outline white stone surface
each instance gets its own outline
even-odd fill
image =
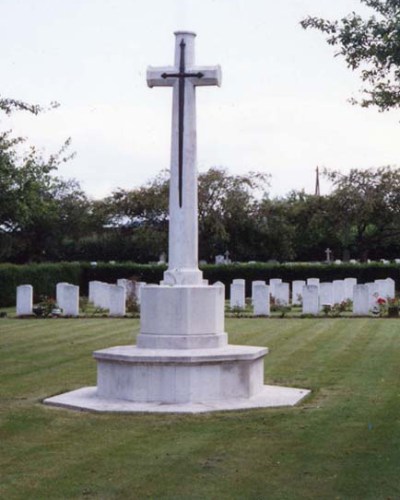
[[[16,294],[16,316],[24,316],[33,314],[33,287],[30,285],[21,285],[17,287]]]
[[[168,269],[164,274],[164,284],[201,284],[202,274],[198,267],[198,208],[197,175],[196,114],[195,90],[196,86],[211,85],[221,85],[221,71],[219,66],[213,67],[195,66],[194,48],[196,35],[192,32],[180,31],[175,33],[175,58],[173,67],[163,67],[159,68],[149,67],[147,71],[147,82],[149,87],[160,86],[169,86],[173,88],[172,136],[171,153],[171,173],[169,197],[169,264]],[[179,90],[178,79],[173,77],[167,78],[162,75],[178,73],[180,65],[181,43],[185,43],[185,71],[195,73],[202,72],[202,77],[195,76],[184,79],[184,118],[183,154],[182,207],[179,202],[179,136],[177,132],[179,128]]]
[[[300,305],[302,302],[302,294],[303,288],[306,284],[307,283],[303,280],[296,280],[292,282],[292,304],[295,305]]]
[[[114,398],[142,402],[182,403],[189,402],[202,402],[235,398],[248,398],[258,393],[263,388],[263,358],[269,352],[267,348],[248,346],[228,345],[222,348],[174,350],[157,349],[143,349],[133,346],[119,346],[94,352],[93,355],[97,361],[98,373],[97,380],[98,396],[106,398]]]
[[[353,315],[362,316],[368,316],[370,310],[369,289],[368,285],[364,284],[354,285],[353,294]]]
[[[289,303],[290,290],[289,283],[277,283],[279,284],[275,284],[275,304],[279,306],[287,306]]]
[[[305,314],[318,315],[320,311],[319,300],[319,286],[313,285],[305,285],[303,288],[303,296],[302,313]]]
[[[321,282],[319,286],[320,304],[321,311],[324,305],[331,305],[331,306],[335,303],[334,301],[333,288],[333,284],[329,282]]]
[[[162,413],[185,413],[192,414],[219,411],[227,411],[277,407],[287,407],[294,406],[303,400],[310,392],[309,390],[277,386],[264,385],[260,392],[250,398],[237,398],[195,403],[166,404],[157,402],[151,403],[141,403],[111,398],[102,398],[98,396],[97,387],[87,387],[43,400],[46,405],[70,409],[98,412],[111,412],[134,413],[139,412]]]
[[[230,287],[230,309],[236,308],[245,309],[245,280],[241,279],[234,279]]]
[[[395,296],[395,282],[391,278],[388,278],[384,279],[379,279],[375,280],[375,284],[376,284],[378,288],[378,292],[380,296],[381,297],[385,299],[393,299]]]
[[[252,282],[257,283],[254,287],[253,292],[253,314],[256,316],[270,316],[270,301],[269,286],[264,283],[266,282]]]
[[[282,283],[282,279],[278,278],[273,278],[269,280],[269,284],[270,294],[272,297],[275,297],[275,286],[278,284]]]
[[[333,283],[333,296],[334,302],[335,304],[339,304],[345,301],[345,285],[344,280],[334,280]]]
[[[61,293],[60,297],[62,303],[58,302],[59,307],[61,308],[64,316],[71,316],[75,317],[79,316],[79,287],[71,284],[64,284],[61,288]]]
[[[141,304],[142,296],[142,290],[145,285],[146,287],[146,282],[142,282],[142,281],[136,283],[136,299],[138,304]]]
[[[357,280],[358,279],[349,277],[344,279],[345,293],[345,300],[353,300],[353,290],[355,285],[357,285]]]
[[[368,288],[369,300],[369,309],[371,309],[376,306],[377,302],[377,298],[378,299],[380,295],[379,291],[379,287],[377,283],[373,282],[371,283],[367,283]]]
[[[387,288],[388,298],[390,299],[394,299],[395,297],[395,281],[391,278],[387,278],[386,280],[387,284]]]
[[[61,282],[56,284],[56,302],[59,308],[63,309],[64,299],[63,295],[64,289],[65,286],[70,284],[67,282]]]
[[[224,302],[225,298],[224,285],[221,283],[217,283],[212,286],[193,286],[181,285],[177,286],[155,285],[147,285],[142,289],[143,299],[141,310],[141,327],[137,342],[138,346],[143,348],[188,349],[198,348],[221,347],[227,345],[227,337],[224,331]]]
[[[320,283],[320,279],[318,278],[308,278],[307,281],[307,285],[311,285],[316,286],[319,288]]]
[[[259,285],[266,285],[266,282],[261,280],[255,280],[257,281],[252,281],[251,290],[251,296],[252,304],[254,304],[254,301],[255,287]]]
[[[118,286],[122,286],[125,288],[126,292],[126,299],[136,299],[136,283],[131,280],[127,279],[122,279],[122,278],[117,280],[117,284]]]
[[[125,286],[113,285],[109,285],[109,295],[110,293],[109,302],[109,312],[110,316],[117,317],[121,317],[125,316],[126,312],[126,296],[127,290]]]
[[[95,305],[95,306],[100,307],[99,299],[100,293],[100,289],[102,285],[100,281],[90,281],[89,284],[88,289],[89,287],[88,297],[89,301]]]

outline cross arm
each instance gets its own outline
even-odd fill
[[[217,66],[197,66],[191,70],[191,72],[202,73],[203,76],[200,78],[195,78],[194,84],[197,86],[207,86],[214,85],[221,86],[222,77],[221,68],[218,64]]]
[[[149,66],[147,69],[147,83],[150,88],[157,86],[173,86],[174,82],[174,78],[163,78],[162,75],[166,73],[168,74],[176,72],[176,68],[171,66],[159,67],[155,67]]]

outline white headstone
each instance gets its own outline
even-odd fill
[[[353,315],[361,316],[365,316],[369,315],[370,307],[369,292],[369,288],[367,284],[363,285],[354,285],[353,294]]]
[[[275,304],[279,306],[287,306],[289,303],[289,296],[290,294],[289,283],[278,283],[276,284],[275,285]]]
[[[320,279],[318,278],[308,278],[307,281],[307,285],[313,285],[319,287],[320,283]]]
[[[252,303],[254,303],[254,301],[255,287],[259,285],[266,285],[266,282],[261,280],[255,280],[257,281],[252,281],[252,289],[251,287],[252,292],[251,299],[252,299]]]
[[[321,310],[324,305],[331,305],[331,307],[334,303],[333,284],[329,282],[321,282],[319,288],[320,300],[320,304]]]
[[[215,264],[218,265],[225,264],[225,259],[224,255],[217,255],[215,258]]]
[[[273,297],[275,297],[275,285],[278,284],[282,283],[282,279],[276,278],[274,278],[269,280],[270,295]]]
[[[126,312],[126,289],[124,286],[114,285],[109,285],[109,292],[110,296],[109,301],[109,312],[110,316],[114,316],[116,317],[121,316],[125,316]]]
[[[61,282],[56,284],[56,302],[59,308],[60,306],[61,310],[63,308],[62,303],[63,305],[63,296],[64,286],[70,284],[67,282]]]
[[[387,278],[386,280],[387,284],[387,288],[388,298],[390,299],[394,299],[395,297],[395,281],[391,278]]]
[[[232,283],[230,289],[230,309],[236,308],[245,309],[245,280],[241,279],[235,279]]]
[[[17,291],[16,296],[17,294],[16,305],[16,312],[17,316],[22,316],[31,315],[33,312],[33,287],[30,285],[21,285],[17,287]]]
[[[307,283],[303,280],[296,280],[292,282],[292,304],[295,305],[300,305],[302,302],[302,292],[303,288],[306,284]]]
[[[379,287],[377,283],[373,282],[371,283],[367,283],[368,288],[369,302],[369,309],[371,309],[377,305],[377,301],[380,296],[379,291]]]
[[[64,316],[75,316],[73,317],[79,316],[79,287],[71,284],[63,284],[61,291],[61,303],[57,303],[62,310]]]
[[[378,287],[378,291],[380,296],[385,299],[391,299],[395,298],[395,284],[394,280],[390,278],[385,278],[387,279],[379,279],[375,280],[375,283]]]
[[[122,286],[125,288],[126,292],[126,299],[136,298],[136,284],[132,280],[126,279],[119,279],[117,280],[117,284],[118,286]]]
[[[141,302],[141,297],[142,287],[146,285],[146,282],[137,282],[136,285],[136,299],[138,304],[142,303]]]
[[[354,287],[357,283],[357,279],[355,278],[346,278],[344,279],[345,293],[345,300],[353,300],[353,291]]]
[[[88,285],[88,300],[96,306],[99,306],[99,299],[98,301],[100,286],[101,286],[101,282],[97,281],[90,281]]]
[[[315,285],[305,285],[303,288],[303,298],[302,313],[305,314],[318,315],[320,311],[319,302],[319,287]]]
[[[255,283],[253,290],[253,298],[254,316],[270,316],[270,305],[269,286],[266,285],[265,282],[259,281],[255,281],[256,285]]]
[[[333,283],[333,296],[334,304],[339,304],[345,301],[345,287],[344,280],[334,280]]]

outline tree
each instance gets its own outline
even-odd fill
[[[362,97],[359,102],[352,98],[351,102],[359,104],[363,107],[375,106],[382,111],[394,108],[400,107],[400,0],[359,0],[376,12],[366,20],[354,12],[339,21],[331,21],[316,17],[308,17],[301,22],[302,28],[314,28],[328,35],[326,41],[331,45],[339,48],[337,55],[343,56],[349,68],[353,70],[361,69],[361,78],[365,85],[362,91]]]
[[[269,175],[253,171],[243,175],[230,175],[226,169],[214,167],[199,175],[199,254],[201,258],[211,260],[218,254],[223,254],[227,249],[235,260],[256,259],[259,252],[256,241],[257,226],[256,217],[258,203],[257,192],[262,195],[269,184]]]
[[[45,159],[31,146],[25,154],[19,155],[16,148],[25,141],[20,137],[12,137],[11,131],[0,133],[0,260],[11,260],[15,262],[21,262],[53,259],[58,261],[62,256],[63,241],[67,238],[76,239],[87,231],[90,219],[91,205],[75,180],[64,180],[54,175],[60,163],[67,161],[73,156],[67,152],[70,142],[69,138],[57,153]],[[13,99],[0,98],[0,110],[7,115],[14,111],[21,110],[36,114],[44,110],[44,108]],[[50,108],[58,106],[54,102]]]
[[[330,219],[332,227],[341,242],[343,250],[351,252],[356,256],[365,260],[369,256],[376,258],[387,257],[389,248],[396,252],[400,251],[398,241],[400,234],[400,170],[389,167],[363,170],[352,169],[347,175],[337,171],[325,171],[324,175],[333,182],[334,190],[329,197],[330,205]]]

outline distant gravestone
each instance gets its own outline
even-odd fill
[[[117,284],[118,286],[122,286],[125,288],[126,292],[126,298],[127,300],[136,298],[136,289],[135,282],[131,280],[127,279],[119,279],[117,280]]]
[[[319,287],[318,288],[319,290],[320,283],[320,279],[318,278],[308,278],[307,281],[307,285],[311,285]]]
[[[241,279],[235,279],[232,283],[230,289],[230,309],[236,308],[245,309],[245,280]]]
[[[334,280],[333,283],[333,296],[334,304],[339,304],[345,301],[345,287],[344,280]]]
[[[321,310],[323,305],[328,305],[332,306],[334,303],[333,284],[329,282],[321,282],[319,288],[320,300],[320,304]]]
[[[387,290],[389,299],[394,299],[395,297],[395,282],[392,278],[388,278],[386,279],[387,285]]]
[[[251,291],[252,289],[252,296],[251,294],[252,303],[254,304],[255,287],[259,285],[266,285],[266,282],[261,280],[255,280],[257,281],[253,281],[252,284]]]
[[[116,285],[109,285],[109,312],[110,316],[119,317],[125,316],[126,312],[126,289],[124,286]]]
[[[302,302],[302,292],[303,288],[306,284],[307,283],[303,280],[296,280],[292,282],[292,304],[295,305],[300,305]]]
[[[136,300],[139,305],[141,302],[141,295],[142,289],[146,284],[146,282],[136,282],[136,291],[135,289],[136,296]]]
[[[59,308],[63,309],[63,304],[64,300],[63,295],[64,290],[64,286],[70,284],[66,282],[61,282],[56,284],[56,302]]]
[[[325,251],[326,257],[326,262],[331,262],[332,252],[328,247]]]
[[[275,286],[275,304],[279,306],[287,306],[289,303],[289,296],[290,294],[289,283],[277,283]]]
[[[270,305],[269,286],[264,282],[260,281],[256,281],[253,289],[253,314],[256,316],[270,316]]]
[[[344,279],[345,295],[345,300],[353,300],[353,291],[354,287],[357,283],[357,279],[355,278],[346,278]]]
[[[33,314],[33,287],[30,285],[21,285],[17,287],[16,298],[16,312],[17,316],[25,316]]]
[[[368,285],[364,284],[365,285],[355,285],[353,291],[353,315],[361,316],[365,316],[369,315],[370,307],[369,293],[369,289]]]
[[[278,284],[282,283],[282,279],[278,278],[274,278],[269,280],[270,294],[273,297],[275,297],[275,288],[276,284]]]
[[[88,296],[89,302],[93,303],[94,305],[99,307],[100,306],[98,302],[99,292],[101,284],[101,282],[97,281],[90,281],[88,287]]]
[[[159,259],[158,264],[161,265],[165,265],[167,261],[167,256],[165,252],[162,252],[159,257]]]
[[[217,255],[215,258],[215,264],[218,265],[225,264],[225,259],[224,255]]]
[[[377,283],[373,282],[372,283],[368,283],[366,284],[368,287],[369,307],[370,310],[377,305],[377,301],[380,295],[379,292],[379,287]]]
[[[71,284],[64,284],[62,288],[61,294],[62,302],[58,304],[62,311],[64,316],[71,316],[75,317],[79,316],[79,287]]]
[[[319,302],[319,287],[315,285],[305,285],[302,292],[303,296],[302,312],[305,314],[318,315],[320,311]]]
[[[375,280],[375,282],[376,286],[377,284],[379,296],[382,298],[387,299],[389,295],[388,284],[387,280],[385,279],[379,279]]]

